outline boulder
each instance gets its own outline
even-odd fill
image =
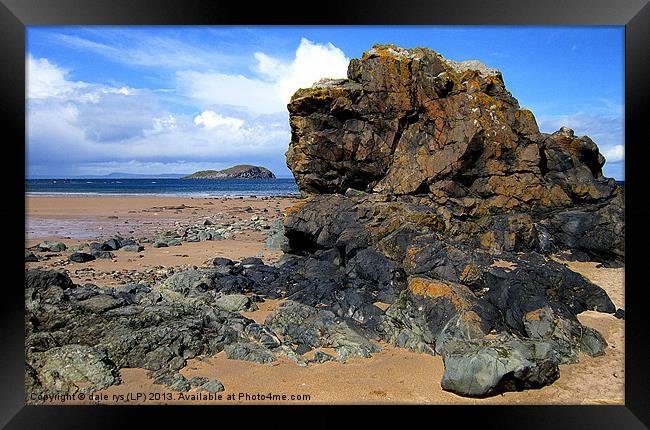
[[[68,257],[69,261],[80,263],[83,263],[95,260],[96,258],[95,256],[87,253],[79,252],[75,252]]]
[[[336,357],[322,351],[316,351],[313,356],[313,358],[309,362],[322,363],[330,361],[336,361]]]
[[[90,254],[96,258],[105,259],[113,259],[115,256],[112,252],[108,251],[94,251]]]
[[[286,301],[277,309],[267,316],[265,324],[274,331],[282,336],[284,342],[296,345],[305,345],[311,348],[326,347],[336,348],[340,361],[344,361],[351,356],[371,357],[371,353],[381,351],[381,347],[367,338],[345,321],[335,316],[332,312],[301,304],[291,301]]]
[[[447,338],[468,339],[480,339],[493,330],[501,329],[501,316],[497,309],[489,303],[477,298],[468,287],[450,282],[414,276],[408,279],[408,288],[401,293],[399,298],[392,304],[386,312],[387,319],[384,326],[391,343],[417,352],[440,353],[444,352],[444,342]]]
[[[108,358],[106,351],[88,346],[71,344],[49,349],[42,353],[35,353],[32,358],[31,366],[36,372],[37,377],[42,387],[47,393],[66,394],[88,393],[103,389],[119,382],[118,372],[114,363]]]
[[[116,238],[113,238],[106,241],[102,244],[100,249],[103,251],[111,251],[120,249],[122,245],[120,240]]]
[[[217,307],[223,310],[231,312],[235,312],[247,310],[253,310],[257,308],[251,301],[248,297],[242,294],[227,294],[229,295],[224,295],[216,299],[214,303]]]
[[[123,251],[130,252],[140,252],[144,250],[144,246],[136,244],[128,244],[130,245],[126,245],[121,248]]]
[[[483,397],[507,391],[520,391],[524,389],[540,388],[553,382],[559,378],[558,360],[551,346],[547,343],[524,340],[508,336],[498,338],[478,340],[449,339],[446,343],[443,356],[445,370],[441,381],[442,389],[465,396],[474,397]]]
[[[260,363],[268,363],[276,361],[275,355],[268,349],[260,345],[250,342],[238,342],[233,344],[225,345],[224,350],[227,358],[232,359],[257,362]]]
[[[206,391],[212,393],[214,393],[224,391],[224,386],[220,381],[216,380],[209,380],[202,384],[196,388],[200,391]]]
[[[46,241],[42,242],[37,245],[37,249],[42,252],[44,251],[55,252],[60,252],[64,251],[68,248],[67,247],[63,242],[53,241]]]

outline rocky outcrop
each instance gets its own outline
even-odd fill
[[[320,81],[309,88],[296,91],[289,104],[292,137],[287,154],[287,163],[302,191],[313,194],[352,193],[356,190],[389,196],[430,208],[419,212],[435,213],[444,223],[444,228],[462,240],[480,236],[480,246],[511,249],[536,247],[544,252],[565,248],[580,249],[590,253],[622,257],[624,253],[623,191],[613,180],[603,177],[601,168],[606,161],[591,138],[577,136],[569,129],[563,128],[552,134],[540,133],[532,113],[522,108],[506,88],[500,72],[473,61],[460,63],[448,60],[431,50],[420,48],[406,50],[390,45],[377,45],[349,64],[348,79]],[[507,230],[496,228],[489,223],[508,223]]]
[[[187,176],[182,177],[181,179],[276,179],[275,175],[271,171],[264,167],[249,165],[238,165],[218,171],[214,170],[199,171]]]
[[[455,62],[425,48],[404,49],[391,45],[377,45],[349,64],[347,79],[325,79],[295,93],[289,104],[292,137],[287,154],[287,163],[306,198],[287,211],[284,226],[286,240],[282,247],[288,254],[329,262],[356,283],[367,283],[372,296],[392,305],[382,314],[364,316],[363,294],[356,300],[363,325],[381,339],[415,351],[443,355],[446,368],[442,387],[463,395],[482,396],[502,391],[539,387],[553,382],[559,374],[557,364],[577,362],[579,350],[591,355],[602,355],[607,342],[597,331],[581,325],[575,315],[588,309],[612,313],[616,310],[605,291],[550,258],[555,253],[579,255],[620,265],[624,258],[624,190],[601,173],[605,160],[592,140],[565,127],[552,134],[541,133],[531,112],[522,108],[506,88],[500,72],[475,61]]]

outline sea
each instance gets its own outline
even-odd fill
[[[299,195],[299,191],[293,178],[263,179],[247,179],[183,180],[174,178],[156,179],[26,179],[26,194],[31,195],[133,195],[166,196],[219,197],[276,196],[290,196]]]
[[[26,179],[26,193],[30,195],[130,195],[169,196],[222,197],[271,196],[294,196],[300,194],[294,179],[290,178],[268,179],[236,179],[198,180],[183,180],[175,178],[155,179]],[[620,186],[625,187],[624,181],[616,181]]]

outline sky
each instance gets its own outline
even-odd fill
[[[55,177],[108,174],[114,172],[153,174],[168,173],[191,173],[198,170],[221,169],[237,164],[264,165],[280,177],[292,177],[284,158],[291,137],[286,105],[294,91],[321,78],[345,78],[349,59],[359,57],[375,43],[391,43],[404,47],[428,47],[455,61],[476,59],[501,71],[507,87],[522,107],[532,110],[542,132],[554,132],[564,125],[592,138],[605,156],[604,176],[624,180],[624,27],[529,27],[425,26],[285,27],[181,26],[147,27],[70,26],[66,27],[29,27],[27,31],[26,73],[27,115],[26,169],[28,177],[42,176]]]

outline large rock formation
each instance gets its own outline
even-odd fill
[[[545,252],[561,249],[575,249],[603,257],[624,257],[623,191],[613,179],[604,178],[601,169],[605,161],[592,139],[575,136],[572,130],[563,128],[552,134],[540,133],[532,113],[519,107],[517,100],[507,91],[500,73],[475,61],[453,62],[428,49],[418,48],[408,50],[389,45],[377,45],[349,64],[348,79],[319,81],[310,88],[296,91],[289,105],[292,138],[286,159],[301,190],[311,194],[343,193],[354,190],[380,194],[399,203],[400,211],[408,208],[407,204],[425,206],[429,209],[409,209],[439,219],[437,230],[477,246],[510,250],[536,249]]]
[[[522,108],[506,88],[500,72],[475,61],[455,62],[425,48],[404,49],[391,45],[377,45],[349,64],[347,79],[325,79],[295,93],[288,105],[292,134],[286,160],[300,188],[309,197],[288,211],[285,220],[285,252],[331,262],[353,279],[369,282],[374,298],[393,304],[373,327],[385,341],[417,351],[443,354],[447,366],[442,387],[464,395],[481,396],[500,391],[542,386],[557,379],[557,364],[576,362],[579,349],[593,355],[601,354],[606,344],[599,332],[582,326],[575,316],[585,310],[616,311],[605,291],[548,257],[557,252],[567,257],[601,259],[620,264],[624,258],[624,194],[615,181],[604,177],[601,169],[605,160],[592,140],[564,127],[552,134],[541,133],[531,112]],[[489,361],[502,357],[498,367]]]

